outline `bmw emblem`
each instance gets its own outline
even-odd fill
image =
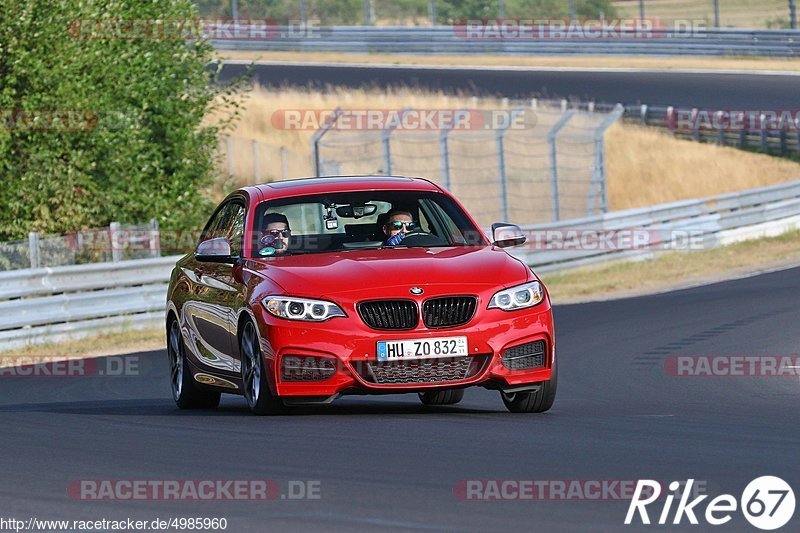
[[[422,288],[418,287],[414,287],[410,289],[411,294],[416,295],[420,295],[424,293],[424,291]]]

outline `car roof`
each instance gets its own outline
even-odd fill
[[[258,192],[262,199],[266,199],[299,195],[317,194],[374,190],[405,190],[428,191],[440,191],[439,187],[425,179],[400,176],[385,176],[357,175],[355,176],[332,176],[279,181],[246,188]]]

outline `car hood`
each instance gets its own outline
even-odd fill
[[[523,283],[532,277],[531,271],[521,262],[515,259],[498,247],[478,247],[406,248],[359,250],[331,253],[286,256],[253,261],[253,270],[270,279],[292,295],[314,297],[369,290],[374,288],[448,286],[458,285],[460,290],[493,286],[506,287]]]

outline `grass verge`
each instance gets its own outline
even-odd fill
[[[164,330],[159,328],[134,331],[129,331],[117,334],[111,334],[60,343],[45,344],[14,350],[0,354],[4,357],[55,357],[64,359],[82,357],[104,356],[165,349],[166,345],[166,339]]]

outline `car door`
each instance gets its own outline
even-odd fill
[[[239,267],[231,264],[202,262],[192,259],[183,269],[190,282],[192,297],[184,305],[184,316],[187,328],[193,333],[194,341],[190,348],[198,362],[215,370],[238,375],[239,371],[238,348],[236,336],[237,319],[236,314],[243,296],[244,287],[236,278],[234,270]],[[244,199],[233,198],[219,208],[205,230],[201,240],[224,237],[230,241],[232,255],[242,256],[244,233],[244,222],[246,209]]]

